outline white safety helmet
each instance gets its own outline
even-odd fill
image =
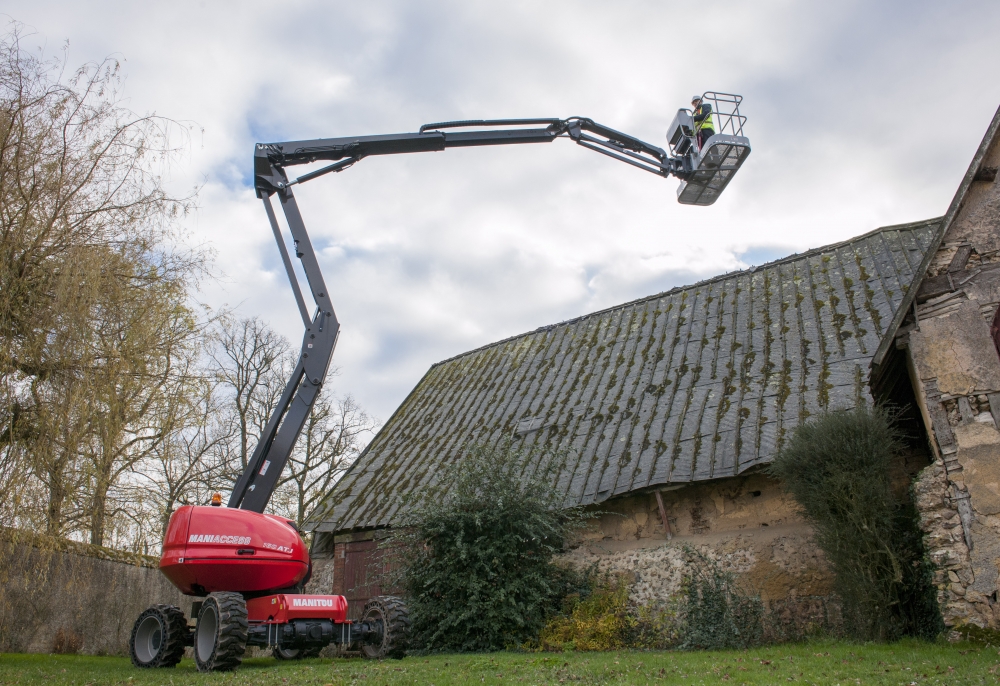
[[[697,95],[692,96],[691,102],[693,103],[702,101],[702,97],[703,96],[695,94]]]

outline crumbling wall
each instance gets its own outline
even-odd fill
[[[672,536],[695,537],[701,534],[750,531],[783,525],[806,526],[800,516],[794,499],[773,479],[759,473],[745,476],[658,488]],[[586,541],[622,541],[664,537],[667,533],[663,525],[655,490],[645,493],[631,495],[606,501],[592,508],[599,515],[583,536]]]
[[[749,590],[760,595],[775,621],[770,634],[789,639],[820,631],[838,631],[840,619],[839,603],[833,591],[833,576],[795,502],[778,481],[758,472],[725,479],[662,487],[609,500],[590,508],[593,515],[563,560],[582,569],[595,565],[603,571],[631,575],[631,599],[638,605],[656,606],[671,602],[680,589],[684,572],[685,546],[690,546],[739,576]],[[371,584],[365,571],[373,565],[369,558],[379,531],[319,535],[313,547],[313,573],[309,592],[344,594],[352,607],[361,608],[368,597],[382,590]],[[894,491],[901,495],[907,492],[914,476],[928,463],[923,455],[901,455],[890,472]]]
[[[627,496],[600,504],[597,513],[581,536],[578,546],[564,557],[566,561],[580,568],[595,565],[603,571],[628,574],[632,577],[631,600],[640,605],[662,605],[670,602],[680,590],[685,564],[684,546],[692,547],[739,576],[749,591],[759,594],[776,621],[775,626],[788,637],[803,636],[818,630],[835,631],[839,625],[839,605],[833,593],[833,578],[820,550],[814,543],[811,530],[798,513],[797,505],[776,480],[758,474],[693,484],[659,492],[670,531],[665,530],[655,491]]]
[[[897,336],[897,347],[907,349],[911,377],[925,423],[931,428],[936,460],[921,476],[916,485],[917,501],[929,553],[938,566],[936,581],[945,622],[949,627],[969,623],[984,627],[1000,628],[1000,606],[998,602],[998,569],[1000,562],[1000,357],[990,328],[1000,303],[1000,185],[996,182],[1000,148],[994,140],[974,162],[975,174],[959,191],[960,203],[917,293],[915,312]]]
[[[155,603],[175,604],[188,613],[191,604],[158,570],[158,559],[11,530],[0,530],[0,652],[60,652],[120,655],[128,655],[128,640],[134,621],[143,610]]]

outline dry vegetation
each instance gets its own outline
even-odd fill
[[[244,466],[284,384],[295,351],[261,321],[210,311],[195,301],[195,286],[208,275],[209,252],[187,246],[181,220],[193,208],[194,192],[178,196],[169,192],[163,176],[186,143],[187,127],[160,116],[134,114],[124,106],[118,62],[110,60],[69,71],[65,59],[48,59],[29,51],[23,27],[13,23],[0,40],[0,485],[0,525],[155,555],[168,516],[180,503],[204,503],[213,491],[227,491]],[[376,423],[349,397],[322,396],[273,501],[273,509],[299,521],[357,454]]]

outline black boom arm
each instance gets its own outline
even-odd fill
[[[434,123],[422,126],[417,133],[410,133],[256,144],[254,159],[254,179],[256,194],[262,200],[306,329],[299,360],[243,474],[234,488],[228,506],[263,512],[325,379],[339,332],[339,324],[291,187],[331,172],[340,172],[367,156],[439,151],[449,148],[550,142],[562,136],[581,145],[663,177],[675,176],[685,179],[692,169],[682,159],[670,157],[664,150],[583,117],[563,119],[477,120]],[[295,253],[300,260],[316,309],[310,316],[302,294],[270,199],[277,194],[292,236]],[[329,164],[289,181],[286,167],[329,160]]]

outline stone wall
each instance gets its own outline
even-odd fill
[[[993,613],[986,598],[977,597],[975,589],[969,590],[976,578],[969,563],[969,552],[966,542],[963,524],[953,501],[952,490],[943,461],[938,460],[922,473],[914,485],[915,498],[925,534],[925,543],[930,557],[935,566],[935,582],[938,589],[938,602],[947,624],[952,627],[973,621],[977,624],[986,623],[986,618]]]
[[[968,622],[983,627],[1000,628],[1000,606],[998,602],[998,573],[1000,566],[1000,358],[997,347],[998,332],[992,330],[1000,301],[1000,186],[997,182],[1000,148],[995,138],[997,127],[996,119],[954,203],[943,239],[917,292],[915,313],[897,335],[897,347],[906,350],[911,379],[936,458],[917,481],[918,501],[929,554],[938,565],[937,582],[945,624],[956,627]]]
[[[685,565],[684,546],[690,546],[738,575],[747,590],[760,595],[766,606],[779,620],[779,630],[787,636],[805,635],[817,630],[835,631],[839,622],[839,607],[833,592],[833,579],[822,554],[813,541],[811,528],[802,520],[794,501],[777,482],[761,474],[699,483],[660,492],[670,531],[665,530],[655,492],[632,495],[604,503],[582,536],[578,546],[564,558],[579,568],[595,565],[603,571],[631,575],[631,600],[640,605],[665,605],[679,592]]]
[[[631,600],[641,606],[662,606],[671,602],[680,589],[685,570],[685,547],[693,548],[738,575],[746,589],[760,596],[773,617],[778,619],[772,632],[777,637],[791,638],[819,631],[836,631],[840,620],[839,603],[833,592],[833,576],[813,539],[812,530],[800,515],[796,502],[777,481],[757,471],[743,476],[651,490],[612,499],[590,509],[593,515],[563,560],[581,569],[594,566],[606,572],[631,576]],[[373,566],[370,555],[377,550],[373,538],[383,531],[318,536],[313,548],[313,573],[308,592],[346,594],[353,612],[359,612],[368,597],[383,591],[364,572]],[[915,452],[900,456],[889,474],[897,496],[906,494],[914,478],[928,463],[926,454]],[[665,515],[669,531],[663,525]]]
[[[148,606],[155,603],[175,604],[189,613],[191,601],[174,588],[158,570],[156,558],[130,554],[99,547],[8,530],[0,530],[0,652],[79,652],[93,654],[128,655],[128,637],[135,619]]]

